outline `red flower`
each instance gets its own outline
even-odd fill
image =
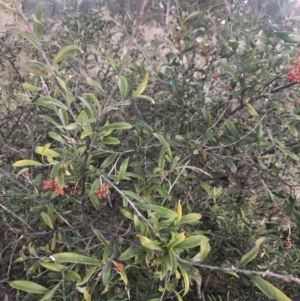
[[[67,185],[59,186],[59,184],[54,180],[46,180],[44,181],[43,182],[43,188],[44,190],[49,189],[53,190],[54,194],[64,195],[65,194],[64,189],[68,187]]]
[[[109,187],[103,184],[101,184],[97,190],[95,192],[96,197],[99,198],[103,197],[106,198],[107,196],[107,194]]]

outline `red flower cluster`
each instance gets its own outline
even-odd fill
[[[300,53],[298,50],[298,55],[295,59],[292,65],[291,66],[286,78],[288,82],[291,82],[300,83]]]
[[[65,194],[64,189],[68,187],[67,185],[63,185],[61,188],[59,185],[55,180],[46,180],[44,181],[43,182],[43,188],[44,190],[48,189],[52,189],[55,195],[56,194],[63,195]]]
[[[102,197],[106,198],[107,196],[108,189],[109,187],[103,184],[102,183],[96,191],[95,192],[95,196],[96,194],[97,198],[101,198]]]

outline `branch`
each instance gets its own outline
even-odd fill
[[[181,259],[178,255],[175,254],[175,255],[179,262],[189,265],[197,267],[211,270],[215,271],[228,272],[234,272],[243,274],[248,276],[251,275],[259,275],[265,277],[265,276],[270,277],[274,277],[278,279],[282,280],[286,282],[294,282],[300,285],[300,279],[295,277],[291,275],[286,275],[278,274],[273,272],[265,271],[256,271],[240,269],[233,266],[230,268],[222,268],[222,267],[206,265],[206,264],[195,263]]]

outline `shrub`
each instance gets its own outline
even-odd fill
[[[7,86],[4,95],[16,101],[21,100],[24,111],[34,114],[30,122],[22,111],[16,124],[8,121],[5,126],[7,143],[2,173],[12,184],[2,183],[5,201],[1,204],[3,229],[9,232],[9,243],[3,248],[4,264],[10,276],[10,286],[21,291],[43,295],[40,300],[83,298],[87,300],[152,300],[203,298],[209,300],[234,298],[239,300],[264,299],[289,300],[298,296],[293,282],[298,284],[297,252],[298,236],[294,231],[300,220],[297,202],[297,182],[288,178],[298,175],[293,167],[298,160],[298,123],[297,90],[299,57],[294,45],[300,39],[293,31],[297,26],[296,21],[286,21],[284,32],[269,24],[269,19],[250,12],[247,5],[229,14],[223,7],[185,14],[178,10],[164,36],[157,36],[149,44],[144,39],[145,29],[129,18],[121,21],[95,9],[89,15],[78,14],[66,6],[64,19],[54,35],[46,36],[40,6],[31,18],[32,26],[25,23],[27,31],[15,28],[2,42],[16,34],[21,38],[31,60],[27,67],[29,74],[15,80],[23,81],[21,90],[18,84]],[[212,30],[214,35],[204,35],[205,29],[197,26],[196,19],[212,23],[225,14],[224,25],[215,25]],[[7,149],[23,147],[9,159]],[[14,178],[9,166],[11,159],[17,171]],[[275,277],[272,285],[263,276]],[[4,52],[9,53],[9,46],[5,45]],[[6,255],[11,246],[12,255]],[[20,139],[21,132],[27,139]]]

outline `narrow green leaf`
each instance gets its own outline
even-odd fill
[[[103,270],[102,271],[102,283],[105,287],[108,284],[111,272],[111,264],[112,264],[110,260],[109,262],[107,262]]]
[[[45,106],[50,108],[54,106],[57,106],[68,111],[68,107],[64,104],[58,100],[51,97],[45,96],[41,96],[43,97],[39,97],[34,103],[37,103]]]
[[[180,221],[179,225],[184,224],[191,224],[199,221],[202,217],[202,215],[198,213],[189,213],[191,214],[183,215]]]
[[[99,187],[100,185],[100,179],[98,176],[94,181],[91,187],[90,192],[92,194],[94,194]]]
[[[146,248],[146,249],[162,251],[163,250],[159,245],[161,244],[157,241],[152,240],[145,236],[141,235],[137,235],[138,238],[142,246]]]
[[[17,280],[9,283],[9,285],[13,288],[30,293],[39,294],[44,294],[49,292],[49,289],[45,288],[45,287],[30,281]]]
[[[232,121],[228,121],[226,125],[226,126],[230,132],[235,138],[239,138],[239,133],[235,125]]]
[[[122,163],[119,169],[119,171],[115,180],[115,182],[117,182],[121,181],[124,177],[127,169],[129,158],[126,158]]]
[[[16,162],[11,166],[15,167],[30,166],[42,166],[43,164],[37,161],[31,160],[20,160]]]
[[[240,261],[239,266],[242,267],[244,266],[251,261],[257,256],[260,246],[264,241],[265,239],[264,237],[260,237],[260,238],[256,240],[255,245],[255,247],[253,248],[248,252],[244,255]]]
[[[295,137],[298,137],[298,132],[296,128],[292,125],[291,124],[287,124],[287,127],[292,135]]]
[[[67,270],[70,268],[67,266],[65,266],[61,264],[57,263],[52,263],[40,261],[40,265],[50,271],[58,272],[62,272]]]
[[[74,282],[78,282],[82,281],[82,280],[79,274],[74,271],[67,271],[65,274],[65,276],[66,280]]]
[[[100,210],[101,206],[99,200],[93,192],[92,194],[89,190],[88,193],[89,198],[94,206],[96,208],[94,209]]]
[[[153,98],[149,96],[145,95],[138,95],[134,97],[137,99],[144,99],[149,101],[153,104],[155,104],[155,102]]]
[[[28,33],[22,31],[18,29],[13,29],[13,33],[14,32],[18,34],[29,41],[38,51],[40,48],[40,47],[38,43],[32,35]]]
[[[279,290],[267,281],[262,278],[261,277],[256,275],[255,275],[250,276],[250,277],[254,284],[268,297],[273,300],[280,301],[292,301],[291,299],[286,296],[283,292]]]
[[[124,98],[126,97],[127,93],[127,88],[128,86],[127,81],[125,77],[121,75],[118,81],[118,84],[121,96]]]
[[[112,249],[111,245],[107,242],[102,233],[98,230],[94,229],[93,232],[97,237],[102,244],[107,248],[112,251]]]
[[[28,83],[23,83],[22,85],[25,90],[33,92],[38,92],[42,90],[42,88],[37,87]]]
[[[153,133],[154,136],[162,143],[165,148],[167,153],[170,158],[171,160],[172,158],[172,154],[170,146],[162,135],[157,133]]]
[[[90,265],[100,265],[101,261],[95,258],[89,257],[84,255],[73,253],[66,252],[64,253],[58,253],[50,256],[51,260],[52,258],[56,261],[62,263],[76,263]]]
[[[61,61],[66,57],[75,53],[76,52],[81,51],[80,48],[75,45],[70,45],[63,47],[55,56],[53,62],[55,64],[59,63]]]
[[[112,153],[114,154],[109,155],[103,162],[100,167],[100,170],[102,170],[106,168],[113,163],[114,160],[117,155],[117,153]]]
[[[95,266],[91,266],[87,272],[85,277],[82,280],[82,281],[76,283],[76,287],[78,287],[83,285],[89,281],[90,279],[95,273],[99,266],[99,265]]]
[[[121,261],[125,261],[131,258],[137,256],[135,255],[139,255],[145,253],[144,249],[142,248],[130,248],[128,249],[120,255],[119,260]]]
[[[189,286],[190,288],[189,282],[190,284],[189,276],[187,272],[182,265],[179,264],[179,268],[184,281],[184,289],[183,296],[185,296],[189,291]]]
[[[52,221],[48,214],[44,212],[41,212],[41,216],[44,221],[49,228],[53,230],[54,229]]]
[[[35,14],[34,14],[32,15],[31,15],[30,19],[33,23],[33,27],[35,35],[40,41],[43,36],[44,32],[44,28],[42,24],[37,18]]]
[[[184,241],[183,241],[177,245],[176,244],[176,248],[184,249],[188,249],[196,247],[200,245],[203,240],[207,241],[207,237],[206,237],[203,235],[197,235],[186,238]]]
[[[148,74],[146,74],[144,78],[136,90],[133,95],[135,97],[141,95],[144,91],[148,83]]]
[[[103,130],[110,130],[114,129],[112,130],[121,129],[131,129],[132,127],[133,126],[128,123],[124,122],[117,122],[110,124],[106,125],[101,128],[101,132]]]
[[[255,109],[254,108],[251,104],[247,103],[246,106],[248,112],[251,116],[259,118],[259,116]]]
[[[218,62],[218,65],[222,67],[223,69],[232,75],[235,75],[236,71],[233,66],[230,65],[226,63],[222,62]]]
[[[143,210],[151,210],[157,213],[160,217],[169,218],[174,218],[178,217],[178,214],[176,212],[169,209],[165,208],[161,206],[149,204],[140,204],[138,207]]]
[[[184,23],[199,16],[202,16],[203,14],[203,12],[201,11],[195,11],[193,12],[186,17],[183,22]]]
[[[162,197],[169,200],[171,199],[171,197],[166,189],[162,186],[160,186],[156,185],[155,188]]]
[[[57,288],[54,288],[54,289],[45,294],[39,301],[51,301],[55,294],[57,290]]]
[[[36,19],[40,22],[42,21],[43,13],[42,14],[43,3],[39,2],[35,9],[34,16],[35,14]]]
[[[87,84],[98,89],[98,91],[102,92],[102,94],[105,94],[105,92],[100,83],[93,79],[89,77],[87,77],[86,80]]]
[[[121,143],[120,140],[114,137],[110,137],[112,136],[108,137],[104,137],[102,141],[103,144],[112,145],[116,145]]]

